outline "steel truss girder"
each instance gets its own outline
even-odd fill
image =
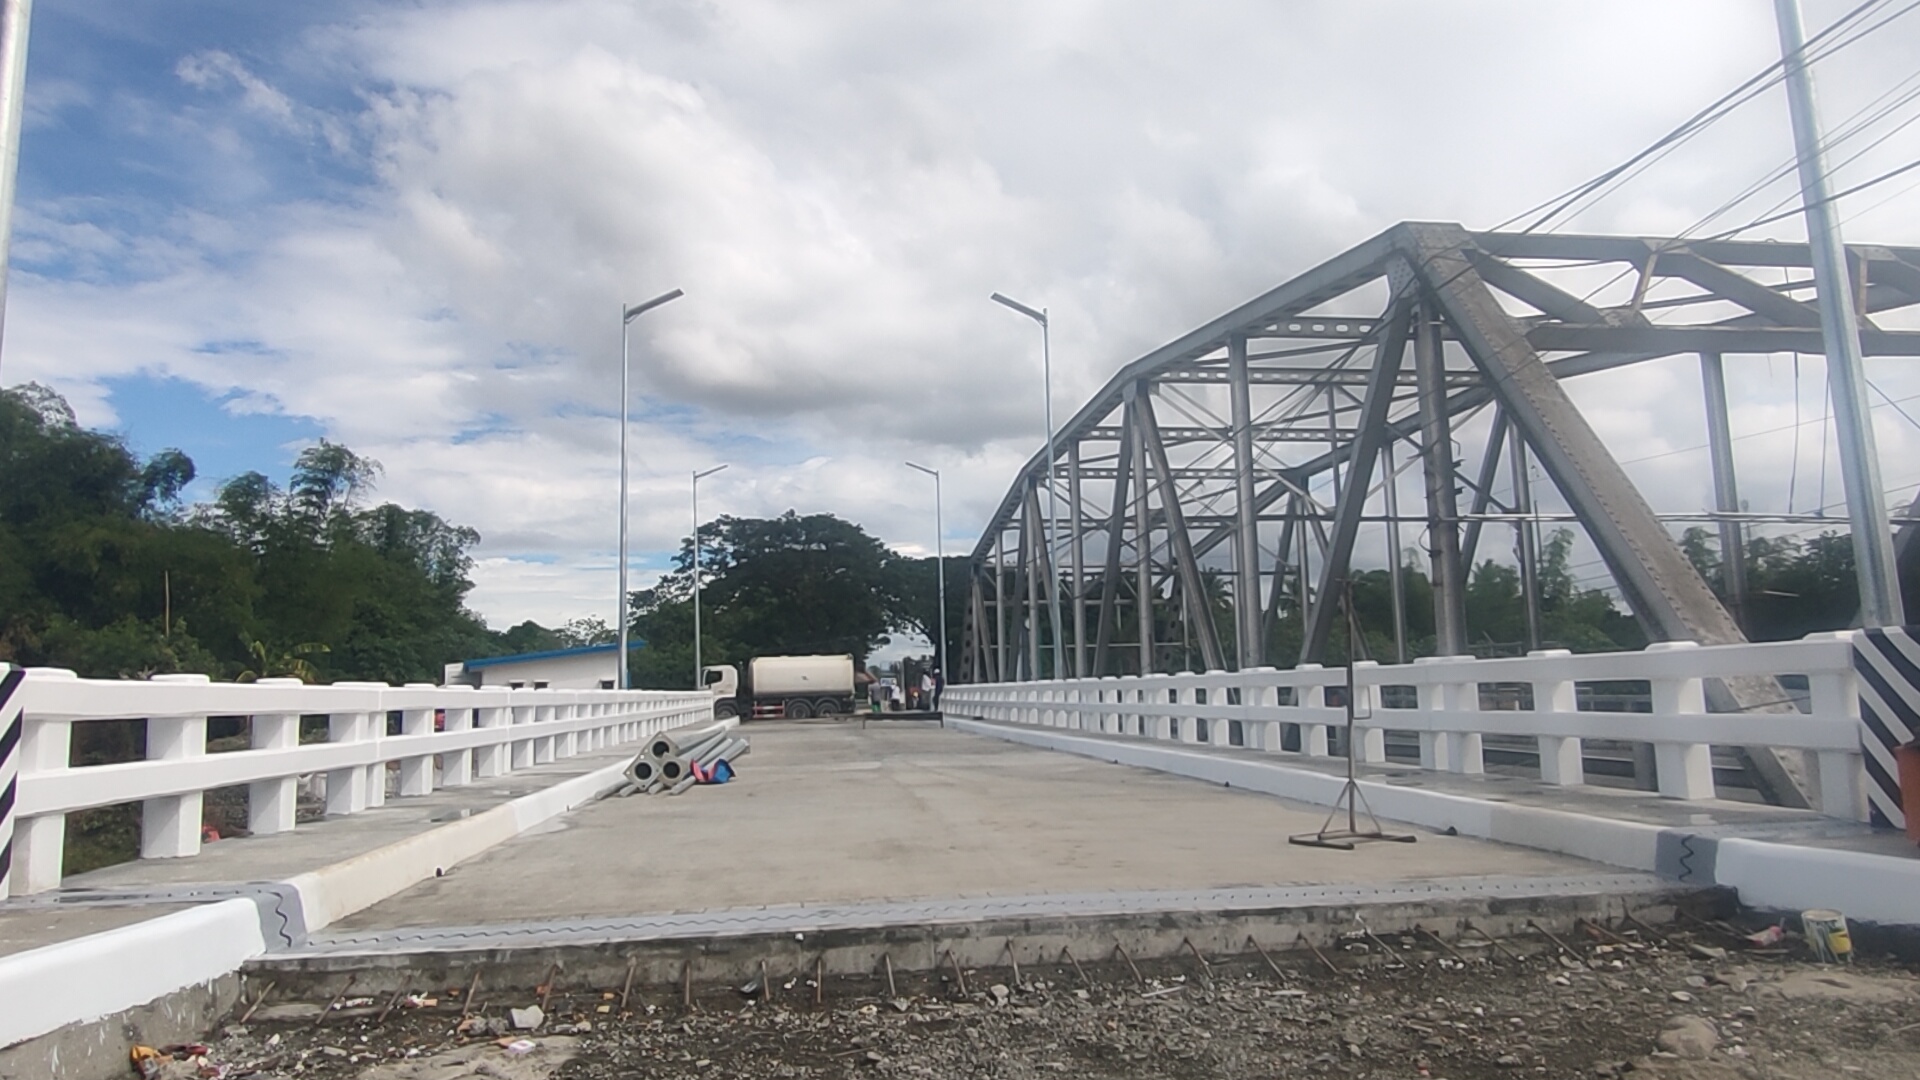
[[[1147,582],[1181,576],[1175,532],[1207,572],[1229,565],[1211,554],[1253,521],[1260,550],[1259,589],[1270,581],[1268,623],[1295,570],[1276,575],[1273,541],[1281,532],[1280,562],[1310,530],[1336,541],[1347,500],[1323,503],[1329,470],[1350,469],[1364,455],[1360,392],[1379,378],[1373,361],[1391,307],[1369,316],[1314,314],[1316,307],[1356,306],[1350,293],[1378,286],[1394,259],[1403,257],[1435,299],[1448,301],[1439,335],[1449,355],[1471,354],[1475,367],[1443,369],[1444,411],[1457,421],[1494,403],[1504,430],[1519,378],[1528,394],[1559,390],[1554,381],[1677,354],[1768,352],[1815,348],[1818,336],[1806,313],[1808,251],[1804,244],[1466,232],[1455,225],[1396,226],[1128,364],[1056,432],[1059,447],[1083,443],[1079,481],[1125,486],[1085,493],[1100,509],[1076,518],[1090,543],[1104,543],[1106,570],[1091,602],[1107,648],[1094,651],[1093,672],[1113,671],[1119,612],[1129,601],[1116,586],[1130,559]],[[1607,538],[1602,549],[1635,609],[1659,635],[1715,640],[1715,616],[1697,603],[1710,595],[1674,551],[1657,518],[1609,460],[1561,450],[1580,467],[1548,459],[1558,426],[1512,417],[1528,450],[1565,496],[1581,468],[1626,486],[1577,504],[1589,532],[1608,533],[1598,509],[1619,495],[1635,503],[1647,553]],[[1920,304],[1920,249],[1855,244],[1848,251],[1859,273],[1861,307],[1867,315]],[[1116,416],[1129,389],[1150,400],[1155,384],[1182,384],[1201,397],[1164,400],[1196,422],[1162,427],[1160,451],[1179,448],[1174,459],[1140,470],[1152,448],[1124,442],[1132,419]],[[984,563],[1001,542],[1031,567],[1051,544],[1008,543],[1021,530],[1023,489],[1075,472],[1047,463],[1043,451],[1028,462],[985,530],[974,557]],[[1584,298],[1550,282],[1558,263],[1614,263],[1640,281],[1631,304]],[[1013,570],[1013,593],[1025,584],[1021,568],[986,569],[975,663],[982,673],[1005,651],[1000,582]],[[1234,373],[1233,341],[1296,338],[1299,345],[1247,349],[1243,377],[1270,405],[1256,398],[1246,431],[1218,422]],[[1417,444],[1420,416],[1407,408],[1416,373],[1402,369],[1392,379],[1401,395],[1388,406],[1382,439]],[[1920,356],[1920,334],[1866,324],[1863,343],[1868,355]],[[1471,486],[1474,509],[1459,517],[1474,540],[1487,510],[1500,508],[1485,492],[1490,474]],[[1338,388],[1339,429],[1328,439],[1325,393]],[[1294,395],[1321,395],[1310,414],[1286,403]],[[1530,359],[1517,368],[1499,363],[1500,352]],[[1152,490],[1164,506],[1142,506],[1143,484]],[[1426,257],[1451,251],[1445,273]],[[1152,596],[1142,596],[1138,614],[1151,619]],[[1368,487],[1350,480],[1342,488],[1360,496]],[[1253,453],[1238,453],[1240,437],[1249,434]],[[1325,447],[1303,461],[1294,448]],[[986,595],[996,597],[992,624],[984,607]],[[1286,513],[1281,501],[1299,501],[1299,513]],[[1495,448],[1486,471],[1506,457]],[[1478,318],[1502,329],[1496,340]],[[1244,494],[1252,472],[1252,505]]]

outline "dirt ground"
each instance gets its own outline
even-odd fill
[[[1103,962],[968,970],[963,991],[952,970],[867,979],[829,977],[818,1006],[808,977],[773,973],[768,986],[696,987],[690,1011],[678,986],[636,988],[624,1009],[618,991],[554,985],[538,1028],[516,1028],[509,1010],[538,1004],[539,992],[491,993],[483,987],[464,1023],[459,990],[443,988],[392,1001],[291,1002],[273,999],[213,1037],[204,1059],[169,1062],[163,1075],[383,1080],[629,1080],[648,1078],[1030,1077],[1485,1078],[1645,1078],[1649,1080],[1907,1080],[1920,1075],[1920,966],[1864,956],[1847,966],[1819,966],[1796,940],[1758,949],[1721,925],[1651,927],[1622,926],[1500,942],[1355,935],[1321,959],[1306,949],[1202,960],[1190,955],[1127,965],[1118,955]]]

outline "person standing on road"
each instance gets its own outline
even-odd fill
[[[922,674],[919,687],[920,707],[921,711],[931,711],[934,707],[936,687],[934,676],[931,669],[926,669]]]
[[[934,668],[931,673],[933,685],[930,708],[936,712],[939,708],[940,703],[944,690],[944,674],[940,669]]]

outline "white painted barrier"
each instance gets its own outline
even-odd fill
[[[1660,794],[1677,799],[1709,799],[1716,794],[1709,749],[1715,745],[1772,747],[1809,756],[1823,813],[1848,820],[1866,820],[1861,727],[1852,656],[1853,632],[1838,632],[1787,642],[1704,647],[1688,643],[1661,643],[1638,652],[1576,654],[1554,649],[1516,658],[1437,657],[1402,665],[1356,664],[1355,752],[1363,763],[1385,763],[1386,731],[1416,734],[1422,768],[1469,775],[1484,771],[1484,735],[1529,737],[1537,742],[1542,782],[1566,786],[1584,785],[1582,739],[1603,739],[1653,744]],[[942,699],[943,711],[997,721],[1309,757],[1327,756],[1330,730],[1346,723],[1346,709],[1327,695],[1345,686],[1346,669],[1305,665],[1295,668],[948,686]],[[1705,679],[1787,675],[1807,677],[1807,711],[1716,713],[1706,710]],[[1648,683],[1650,713],[1577,710],[1577,685],[1626,681]],[[1525,688],[1507,700],[1531,698],[1531,708],[1486,708],[1481,691],[1488,686]],[[1395,688],[1411,707],[1386,707],[1381,688]]]
[[[645,739],[659,732],[712,719],[712,696],[706,691],[523,690],[358,683],[309,686],[288,678],[245,684],[214,683],[198,675],[159,676],[149,681],[84,680],[63,669],[28,669],[14,696],[21,713],[11,890],[22,895],[54,888],[61,882],[66,813],[100,806],[142,803],[142,857],[188,857],[200,851],[203,795],[214,788],[247,786],[249,828],[256,835],[291,830],[301,780],[320,780],[328,815],[350,814],[385,804],[393,764],[398,797],[415,796],[586,752]],[[145,719],[147,760],[85,767],[70,766],[74,724],[113,719]],[[211,717],[249,717],[250,748],[222,753],[207,753],[207,725]],[[302,717],[315,731],[324,717],[326,741],[301,743]],[[389,716],[397,716],[399,733],[389,736]]]

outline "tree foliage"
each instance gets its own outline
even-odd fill
[[[701,527],[701,635],[703,664],[735,662],[762,655],[851,654],[858,666],[895,631],[921,631],[938,620],[933,561],[900,557],[858,526],[830,514],[799,515],[790,511],[774,519],[722,517]],[[631,660],[635,686],[689,687],[693,680],[693,549],[688,537],[670,570],[655,587],[633,594],[633,634],[647,643]],[[957,644],[965,595],[965,560],[948,560],[949,641]]]
[[[327,440],[300,453],[285,490],[255,471],[230,479],[203,506],[185,507],[182,495],[197,473],[189,456],[171,448],[142,461],[117,438],[80,428],[63,399],[41,386],[30,384],[0,392],[0,660],[69,667],[93,677],[134,677],[161,672],[194,671],[221,677],[292,675],[321,680],[350,678],[395,681],[437,679],[445,662],[508,650],[465,605],[476,533],[423,510],[368,502],[380,466]]]

